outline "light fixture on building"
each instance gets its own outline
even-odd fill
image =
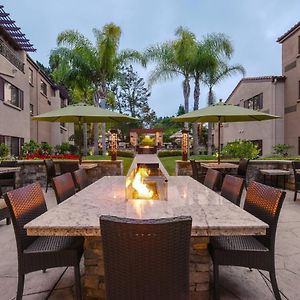
[[[189,131],[187,129],[183,129],[182,132],[182,161],[187,161],[188,159],[188,139]]]
[[[116,129],[112,129],[110,130],[111,136],[111,160],[113,160],[113,161],[117,159],[117,131]]]

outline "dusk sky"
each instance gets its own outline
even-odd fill
[[[249,1],[233,0],[197,0],[153,0],[149,1],[135,0],[112,0],[108,1],[94,0],[79,1],[69,0],[54,0],[50,1],[28,0],[2,0],[1,3],[6,11],[26,35],[37,49],[37,53],[29,53],[32,58],[48,66],[49,52],[56,47],[56,38],[59,33],[67,29],[77,29],[94,42],[92,28],[100,28],[107,23],[112,22],[122,27],[122,33],[120,49],[128,48],[143,51],[147,46],[173,39],[175,30],[179,26],[183,26],[194,32],[199,40],[208,33],[221,32],[229,36],[235,49],[231,63],[241,63],[246,70],[246,77],[272,75],[281,75],[281,46],[275,40],[299,21],[300,1],[296,0],[283,1],[275,0],[253,0]],[[172,81],[159,83],[152,87],[152,94],[150,100],[150,105],[156,112],[158,116],[172,115],[176,113],[179,105],[183,103],[182,89],[181,87],[182,77]],[[215,88],[216,96],[225,100],[242,77],[238,75],[224,81]],[[201,87],[201,106],[205,106],[207,101],[207,88]],[[138,68],[140,75],[147,80],[151,67],[145,70]],[[191,108],[193,100],[191,96],[190,101]]]

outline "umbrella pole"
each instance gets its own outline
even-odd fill
[[[82,145],[83,139],[82,124],[80,120],[79,123],[79,130],[80,134],[79,147],[79,163],[81,166],[82,160]]]
[[[220,118],[219,116],[218,127],[218,164],[220,164],[220,126],[221,128],[220,123]]]

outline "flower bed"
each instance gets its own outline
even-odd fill
[[[29,153],[22,157],[22,160],[37,160],[54,159],[62,159],[67,160],[65,159],[75,160],[79,160],[79,155],[73,154],[55,154],[37,153]]]

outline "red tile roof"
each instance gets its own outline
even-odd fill
[[[300,28],[300,21],[296,24],[285,33],[282,36],[278,37],[277,42],[281,43],[293,33],[295,33],[293,32]]]

